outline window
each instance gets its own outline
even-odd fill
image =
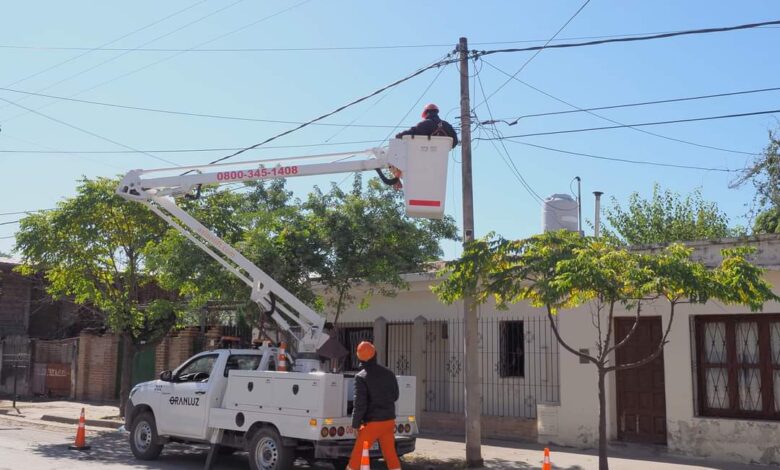
[[[751,315],[699,316],[695,318],[697,361],[697,375],[699,411],[702,416],[750,418],[780,420],[780,315]]]
[[[228,377],[229,370],[241,370],[245,371],[256,370],[259,366],[262,359],[262,355],[232,355],[228,358],[223,376]]]
[[[499,373],[500,377],[524,377],[524,326],[522,321],[502,321],[499,323],[500,337],[500,346]]]
[[[209,377],[213,368],[213,366],[218,356],[214,354],[197,357],[182,367],[175,375],[177,381],[203,380]]]
[[[373,341],[373,327],[347,327],[338,329],[339,340],[344,347],[348,350],[350,354],[344,358],[343,371],[355,371],[359,369],[359,361],[356,355],[356,349],[359,343],[363,341]]]

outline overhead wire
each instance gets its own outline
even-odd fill
[[[611,157],[581,152],[572,151],[535,144],[527,142],[518,141],[511,138],[504,138],[503,140],[513,143],[550,151],[558,153],[566,154],[594,159],[612,161],[624,163],[662,167],[715,172],[719,172],[734,173],[742,170],[737,169],[733,169],[713,167],[707,167],[688,165],[673,164],[654,161],[642,160],[636,160],[623,158]]]
[[[431,69],[440,67],[447,64],[448,60],[435,62],[376,90],[369,94],[356,99],[329,112],[301,124],[296,127],[274,135],[262,141],[210,162],[212,164],[220,162],[231,158],[264,145],[283,136],[288,135],[321,120],[325,119],[346,109],[381,93],[391,88],[399,85]]]
[[[523,119],[540,117],[553,116],[576,113],[594,111],[617,109],[662,104],[682,102],[725,97],[769,92],[780,91],[780,87],[763,88],[703,95],[663,99],[639,102],[635,102],[586,108],[579,108],[568,110],[529,114],[525,114],[515,118],[511,118],[497,119],[496,121],[505,123],[510,126],[515,125]],[[523,84],[528,85],[526,82],[520,81]],[[483,59],[482,62],[488,62]]]
[[[78,96],[134,74],[143,71],[179,56],[187,52],[186,50],[172,54],[140,67],[126,72],[75,93],[71,97]],[[289,7],[282,9],[253,21],[249,23],[197,44],[193,48],[208,44],[244,30],[248,28],[304,5],[313,0],[304,0]],[[211,13],[212,15],[231,7],[246,0],[237,0],[237,1]],[[6,122],[24,115],[24,113],[10,117],[2,122]],[[55,103],[50,103],[37,109],[41,109]]]
[[[549,46],[552,41],[579,15],[590,2],[590,0],[585,0],[579,8],[574,14],[570,16],[566,22],[547,40],[543,46],[534,49],[536,52],[529,58],[522,65],[511,77],[515,77],[521,73],[526,68],[528,64],[535,59],[542,50]],[[486,103],[491,98],[508,84],[512,79],[508,79],[495,90],[483,99],[483,101],[474,107],[475,109]],[[479,55],[487,55],[487,51],[482,51]],[[527,48],[527,50],[531,50],[533,48]]]
[[[509,168],[511,173],[512,173],[521,185],[537,203],[541,204],[543,202],[543,198],[531,187],[517,167],[503,141],[499,140],[503,150],[503,154],[501,151],[495,144],[493,140],[489,140]],[[487,97],[480,75],[478,74],[476,78],[483,96],[485,97],[484,102],[492,120],[492,111],[489,102],[489,97]],[[500,135],[494,123],[494,132],[499,135]]]
[[[238,4],[246,0],[237,0],[232,3],[221,7],[209,13],[176,28],[175,29],[145,42],[137,47],[142,47],[174,34],[193,25],[213,16]],[[131,49],[120,54],[115,55],[94,65],[88,67],[37,90],[39,92],[50,89],[60,84],[90,72],[100,67],[123,57],[127,55],[135,49]],[[13,116],[2,121],[5,122],[17,118],[25,113]],[[19,102],[25,100],[26,96],[18,100]],[[0,106],[1,110],[8,106]],[[84,91],[72,95],[76,96]]]
[[[607,126],[584,128],[560,130],[530,133],[514,135],[503,137],[500,139],[540,136],[557,135],[564,134],[628,128],[674,124],[736,118],[772,114],[780,113],[780,109],[767,110],[739,113],[691,118],[628,124],[624,124],[612,126]]]
[[[330,46],[308,47],[220,48],[200,48],[192,49],[170,48],[133,48],[105,47],[108,43],[102,46],[90,47],[11,44],[0,44],[0,49],[36,50],[45,51],[123,51],[156,53],[165,52],[177,52],[184,51],[197,53],[248,52],[322,52],[376,50],[450,47],[451,44],[440,43],[418,44],[363,45],[359,46]],[[587,40],[632,37],[676,33],[681,30],[663,31],[601,35],[582,36],[555,38],[550,42]],[[471,46],[478,46],[508,44],[534,43],[550,41],[546,38],[496,41],[472,42]],[[764,29],[776,29],[777,26],[758,26]]]
[[[511,80],[514,80],[550,98],[573,108],[584,112],[598,118],[621,126],[625,126],[642,133],[666,140],[682,143],[687,145],[730,153],[748,155],[755,155],[755,152],[750,152],[739,150],[725,148],[711,145],[703,144],[687,140],[664,135],[653,132],[634,126],[627,126],[623,122],[609,118],[601,114],[595,113],[594,111],[585,109],[551,94],[516,77],[511,77],[509,73],[497,67],[485,59],[481,59],[491,67],[503,74],[509,76]]]
[[[67,97],[26,91],[0,87],[0,91],[34,96],[52,99],[99,106],[122,109],[166,114],[218,119],[240,121],[280,124],[301,124],[303,121],[278,120],[218,114],[189,112],[149,107],[136,106],[105,102],[79,99]],[[393,126],[385,125],[361,124],[362,125],[331,123],[316,123],[315,125],[321,126],[336,127],[346,126],[370,128],[393,128]]]
[[[186,7],[176,11],[162,18],[152,22],[112,40],[95,47],[87,48],[80,48],[75,50],[84,50],[84,53],[78,54],[60,62],[54,64],[37,72],[16,80],[8,85],[9,87],[36,77],[69,63],[96,51],[105,50],[106,47],[128,37],[157,25],[169,19],[185,12],[201,4],[206,3],[207,0],[201,0]]]

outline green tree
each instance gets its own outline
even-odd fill
[[[85,178],[79,183],[76,196],[59,203],[56,209],[30,215],[21,220],[15,249],[21,256],[23,263],[18,270],[24,274],[44,273],[48,293],[54,298],[73,298],[75,302],[101,314],[109,329],[122,337],[123,353],[120,393],[121,404],[120,411],[124,412],[124,404],[129,394],[133,359],[137,352],[156,343],[176,324],[179,311],[174,296],[159,291],[153,274],[148,271],[145,261],[149,250],[159,239],[164,230],[162,221],[143,205],[125,201],[115,194],[116,180],[104,178],[90,180]]]
[[[264,183],[250,183],[239,191],[227,191],[214,186],[205,188],[199,200],[179,200],[183,208],[300,299],[317,309],[322,308],[313,288],[312,273],[316,273],[322,263],[319,247],[300,208],[300,202],[286,189],[284,180],[275,180]],[[159,276],[163,287],[176,291],[183,297],[189,299],[193,311],[209,303],[226,306],[226,310],[238,311],[238,320],[247,324],[260,326],[263,331],[275,328],[260,313],[258,306],[250,298],[250,288],[177,231],[170,227],[161,242],[150,251],[149,265]]]
[[[744,231],[738,228],[730,228],[728,217],[712,202],[705,201],[699,189],[684,197],[668,189],[664,190],[656,183],[653,188],[653,196],[649,199],[645,199],[635,192],[629,198],[628,207],[624,209],[613,196],[612,207],[605,210],[603,215],[609,225],[603,228],[603,234],[628,245],[658,244],[729,237],[741,235]]]
[[[744,169],[738,178],[732,182],[731,187],[740,187],[750,183],[755,189],[754,205],[751,211],[751,215],[756,215],[753,229],[754,233],[780,233],[780,139],[776,132],[769,131],[769,142],[762,153],[756,157],[750,165]]]
[[[402,193],[389,188],[376,179],[371,179],[364,190],[360,174],[354,178],[352,191],[344,191],[334,184],[329,192],[324,193],[318,188],[310,195],[304,206],[319,244],[323,262],[318,271],[318,280],[325,287],[328,305],[333,313],[333,324],[337,323],[342,312],[357,300],[361,308],[366,308],[372,295],[395,296],[398,290],[408,288],[401,274],[422,271],[428,262],[438,260],[442,254],[439,242],[444,239],[457,240],[457,228],[450,216],[440,220],[424,219],[412,219],[406,216]]]
[[[727,304],[745,304],[753,311],[760,310],[766,301],[779,299],[762,278],[763,271],[745,260],[751,250],[744,248],[724,250],[722,263],[713,270],[690,259],[691,250],[676,243],[657,253],[641,253],[628,250],[607,239],[583,238],[572,232],[558,231],[516,241],[489,238],[473,242],[466,249],[461,259],[449,264],[445,272],[449,276],[434,289],[442,301],[451,303],[470,293],[480,304],[493,297],[500,309],[511,303],[527,301],[533,306],[545,308],[553,334],[564,349],[594,365],[598,376],[599,426],[599,470],[608,470],[607,452],[605,379],[608,373],[643,366],[662,353],[672,326],[677,307],[685,303],[702,304],[713,298]],[[644,306],[652,303],[668,310],[669,314],[662,338],[652,354],[628,364],[613,364],[611,358],[614,351],[626,345],[635,332]],[[595,354],[586,354],[568,344],[560,335],[554,317],[560,310],[577,308],[586,304],[590,305],[596,334]],[[634,315],[634,325],[624,338],[613,338],[613,322],[616,310],[624,310]]]
[[[5,252],[1,250],[0,251],[0,257],[10,258],[11,256],[10,254]]]

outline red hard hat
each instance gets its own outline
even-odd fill
[[[376,352],[374,345],[368,341],[362,341],[358,346],[356,351],[358,359],[363,362],[365,362],[369,360],[375,356]]]
[[[433,111],[438,112],[439,110],[438,106],[432,103],[426,105],[423,109],[421,116],[423,119],[426,118],[429,111]]]

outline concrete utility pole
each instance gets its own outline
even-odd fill
[[[468,468],[478,468],[483,466],[481,451],[481,385],[479,364],[477,308],[473,296],[467,294],[464,298],[464,309],[463,313],[465,329],[464,337],[465,377],[465,407],[466,461]],[[474,240],[474,216],[473,205],[470,118],[469,76],[467,39],[461,36],[458,47],[460,58],[461,129],[463,211],[464,245]]]

